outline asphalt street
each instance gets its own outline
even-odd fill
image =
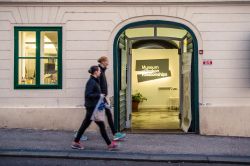
[[[128,161],[108,160],[93,160],[87,159],[89,160],[71,159],[66,159],[46,158],[26,158],[20,157],[22,158],[16,157],[1,157],[0,160],[0,166],[119,166],[170,166],[242,166],[242,164],[233,164],[213,163],[183,163],[185,162],[177,163],[163,162],[135,161]]]

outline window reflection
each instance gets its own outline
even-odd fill
[[[35,63],[35,59],[19,59],[19,84],[30,85],[35,85],[36,76]]]
[[[35,57],[36,55],[36,34],[35,32],[31,32],[27,31],[29,32],[21,31],[23,32],[19,32],[19,57]]]
[[[40,47],[41,52],[40,71],[40,80],[41,84],[57,84],[58,76],[58,60],[57,62],[58,54],[58,36],[57,32],[52,31],[48,32],[44,31],[45,32],[41,32],[41,49]]]
[[[21,31],[23,32],[19,32],[19,62],[18,60],[19,66],[19,78],[19,84],[32,85],[36,84],[35,83],[36,75],[35,65],[36,47],[36,34],[35,32],[27,31]]]
[[[44,68],[42,69],[41,70],[41,84],[57,84],[58,76],[57,78],[58,72],[57,59],[51,58],[47,58],[45,59],[41,59],[41,68]]]

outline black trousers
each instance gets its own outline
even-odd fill
[[[105,111],[109,125],[113,135],[115,135],[115,134],[117,131],[115,129],[113,120],[111,110],[109,109],[105,109]]]
[[[92,115],[95,107],[86,107],[87,112],[86,113],[85,118],[82,123],[77,133],[77,135],[74,141],[77,142],[79,142],[81,137],[87,128],[88,128],[92,121],[91,118]],[[95,122],[98,126],[100,130],[102,136],[107,144],[108,145],[112,144],[111,143],[111,142],[107,134],[104,122],[100,121],[95,121]],[[112,119],[112,116],[111,117]]]

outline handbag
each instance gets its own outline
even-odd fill
[[[103,98],[104,100],[104,96],[101,95],[101,96],[97,104],[96,105],[92,115],[91,118],[92,121],[105,121],[105,104]]]

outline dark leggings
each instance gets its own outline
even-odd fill
[[[109,109],[105,109],[106,114],[109,125],[113,135],[115,135],[115,134],[117,131],[115,129],[113,120],[111,110]]]
[[[92,115],[94,110],[94,107],[86,107],[86,112],[87,110],[85,117],[85,118],[82,123],[77,133],[77,135],[75,139],[74,140],[75,142],[79,142],[80,139],[83,134],[87,128],[88,128],[92,121],[91,118]],[[111,142],[108,136],[106,131],[104,122],[100,121],[95,121],[95,122],[98,126],[100,130],[102,136],[107,144],[108,145],[112,144],[111,143]]]

